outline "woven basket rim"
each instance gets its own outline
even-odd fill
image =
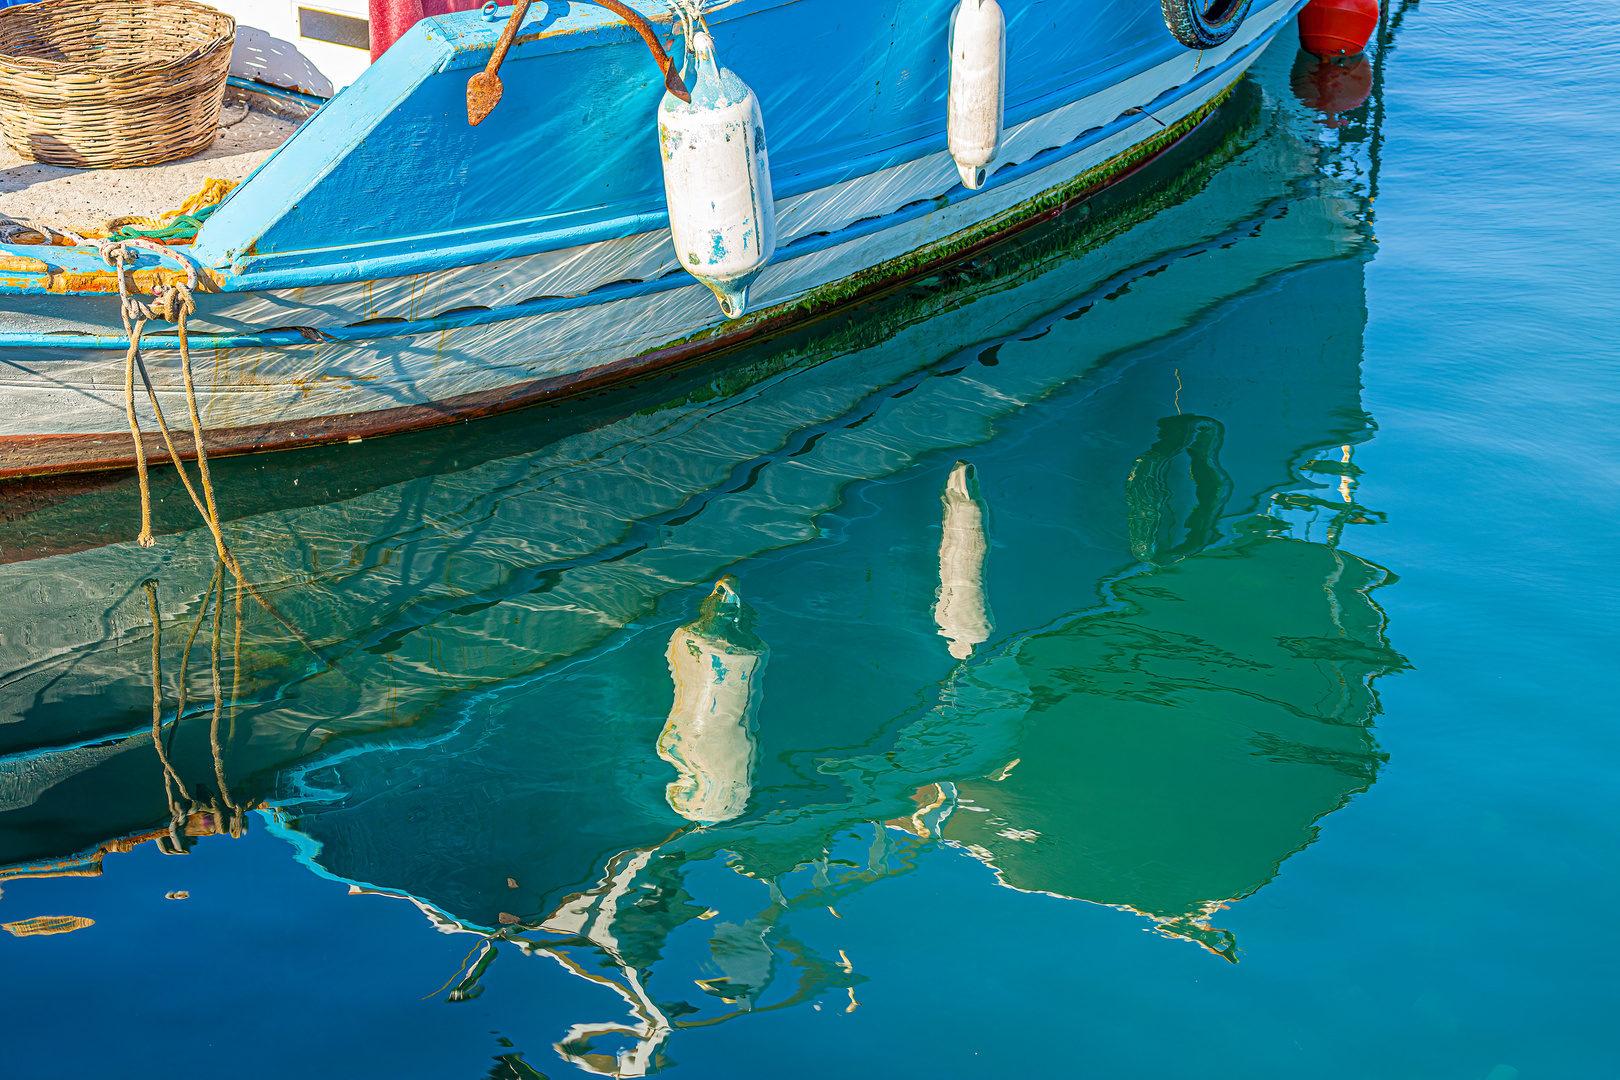
[[[0,51],[0,70],[28,71],[46,75],[86,74],[109,78],[143,72],[156,73],[180,65],[191,63],[223,46],[233,47],[237,26],[234,17],[208,5],[187,0],[37,0],[35,3],[14,5],[0,9],[0,22],[9,17],[21,18],[30,9],[76,8],[91,11],[104,12],[111,8],[160,12],[171,11],[177,14],[207,18],[214,22],[217,32],[205,42],[180,42],[175,44],[190,46],[180,52],[169,54],[154,52],[134,61],[113,63],[89,61],[59,61],[32,57]]]

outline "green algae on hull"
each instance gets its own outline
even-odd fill
[[[848,304],[902,284],[924,270],[940,266],[970,253],[976,248],[1032,226],[1041,217],[1054,215],[1096,194],[1148,159],[1155,157],[1192,132],[1231,96],[1238,83],[1232,84],[1202,106],[1150,138],[1067,181],[1001,213],[905,255],[876,264],[847,277],[812,288],[800,297],[647,349],[636,355],[648,355],[720,336],[751,339],[750,331],[778,322],[797,327],[805,321],[825,316]]]
[[[797,299],[670,342],[649,352],[691,344],[724,329],[749,328],[785,317],[793,324],[773,334],[711,351],[694,361],[702,365],[770,344],[769,353],[758,361],[738,363],[732,358],[711,383],[641,411],[649,414],[665,408],[725,397],[798,366],[881,344],[907,327],[1036,278],[1056,265],[1102,246],[1169,207],[1196,194],[1221,168],[1254,146],[1262,101],[1257,88],[1242,80],[1197,111],[1139,146],[988,221],[903,257],[812,290]],[[1223,105],[1238,110],[1215,143],[1195,149],[1195,159],[1169,177],[1153,177],[1144,189],[1127,191],[1105,182],[1186,138]],[[857,319],[849,309],[908,288],[915,290],[903,305],[862,308]],[[983,252],[978,259],[949,261],[995,238],[1013,247]],[[829,332],[825,322],[848,313],[848,321]],[[941,278],[938,284],[917,281],[928,270]],[[1010,253],[1017,266],[1004,265]]]

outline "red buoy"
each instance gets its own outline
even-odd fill
[[[1364,50],[1378,24],[1380,13],[1379,0],[1311,0],[1299,14],[1298,22],[1301,44],[1306,51],[1323,58],[1356,55]]]

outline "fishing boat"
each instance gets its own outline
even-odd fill
[[[1202,124],[1304,0],[1064,0],[1039,4],[936,0],[875,4],[680,0],[674,4],[496,6],[424,17],[302,122],[179,243],[87,238],[84,223],[13,215],[0,251],[0,477],[112,469],[196,454],[223,455],[338,443],[463,421],[642,378],[775,335],[958,261],[1083,201],[1157,157]],[[179,206],[196,166],[154,166],[142,215]],[[178,421],[167,451],[158,416],[187,417],[189,367],[196,367],[194,436]],[[266,79],[253,92],[308,105],[313,95]],[[117,174],[93,172],[75,180],[93,196]],[[131,309],[156,289],[173,300]],[[157,314],[140,333],[128,313]]]
[[[430,724],[461,693],[543,671],[602,644],[689,583],[711,582],[733,562],[815,537],[816,516],[838,505],[844,485],[905,469],[925,453],[971,446],[1012,412],[1072,381],[1106,373],[1174,328],[1297,267],[1345,259],[1365,249],[1358,202],[1293,188],[1312,150],[1278,124],[1251,82],[1195,137],[1130,181],[962,267],[758,350],[563,408],[496,418],[462,431],[220,462],[220,516],[251,580],[290,622],[313,632],[317,657],[251,601],[245,607],[247,655],[236,695],[243,738],[224,747],[226,763],[256,801],[271,790],[252,780],[353,735]],[[172,470],[153,475],[154,547],[136,545],[137,490],[129,473],[9,484],[0,521],[0,598],[16,631],[0,635],[0,754],[18,789],[1,820],[19,822],[0,864],[69,856],[125,831],[139,831],[164,814],[149,734],[154,636],[171,682],[195,613],[205,608],[218,553]],[[1356,399],[1354,353],[1296,379],[1284,368],[1254,374],[1247,409],[1262,417],[1280,408],[1270,394],[1309,393],[1323,405],[1295,414],[1327,417]],[[937,607],[938,640],[969,651],[987,636],[991,607],[982,600]],[[83,803],[92,790],[97,820],[50,837],[22,819]],[[1134,454],[1155,441],[1154,413],[1118,440],[1119,454],[1097,464],[1098,476],[1123,476]],[[436,670],[447,642],[459,660],[451,680],[398,681],[393,669]],[[212,773],[206,739],[189,748],[182,732],[183,774]],[[780,493],[769,482],[778,467],[814,470]],[[1107,566],[1073,566],[1076,583],[1107,575]],[[1287,469],[1272,466],[1254,488],[1287,483]],[[488,562],[491,577],[466,577],[469,558]],[[156,580],[158,620],[138,583]],[[1317,436],[1290,428],[1279,440],[1304,445]],[[866,416],[904,408],[888,426]],[[1332,436],[1348,444],[1364,437],[1359,427]]]
[[[221,513],[250,576],[293,624],[321,630],[307,648],[250,602],[235,612],[215,547],[171,475],[154,476],[155,546],[133,544],[133,479],[63,491],[0,526],[0,602],[29,633],[0,637],[0,878],[91,873],[139,843],[179,851],[248,820],[288,841],[304,865],[359,895],[392,895],[475,947],[446,1000],[476,998],[489,970],[556,961],[582,981],[553,1037],[558,1058],[600,1076],[655,1074],[691,1032],[796,1005],[855,1008],[868,978],[829,914],[944,852],[979,863],[1009,888],[1108,905],[1169,936],[1236,960],[1236,940],[1210,921],[1220,907],[1260,890],[1380,768],[1373,678],[1401,667],[1375,596],[1388,574],[1340,545],[1348,524],[1377,516],[1356,502],[1351,452],[1374,432],[1359,388],[1368,182],[1302,183],[1330,153],[1249,80],[1191,138],[1125,183],[959,267],[755,350],[561,408],[375,443],[220,462]],[[774,615],[826,649],[785,649],[745,608],[772,594]],[[1049,564],[1041,579],[995,574],[995,560],[1038,552]],[[995,518],[980,481],[1039,510]],[[814,581],[817,603],[780,602],[796,581]],[[696,724],[703,694],[730,727]],[[709,660],[711,681],[677,660],[681,649]],[[1167,695],[1204,721],[1176,728]],[[850,658],[882,655],[916,681]],[[1269,85],[1283,82],[1290,58],[1272,55]],[[211,682],[204,646],[225,656]],[[225,628],[210,646],[210,602]],[[894,598],[871,619],[869,596]]]

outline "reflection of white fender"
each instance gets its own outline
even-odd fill
[[[753,730],[765,660],[765,647],[740,622],[746,610],[735,590],[735,578],[727,575],[703,603],[699,618],[675,630],[666,653],[675,690],[674,703],[657,745],[659,756],[674,765],[681,775],[667,787],[666,796],[672,809],[682,816],[697,822],[721,822],[743,814],[750,796],[755,745]]]
[[[971,655],[973,647],[987,640],[993,624],[988,607],[985,590],[985,565],[987,550],[984,508],[974,492],[974,473],[972,464],[960,461],[955,464],[942,493],[944,509],[943,532],[940,550],[940,582],[934,614],[940,635],[948,639],[950,654],[959,660]]]
[[[996,0],[960,0],[950,19],[950,73],[948,107],[948,144],[964,186],[970,190],[981,187],[1001,145],[1004,120],[1006,33],[1004,14]]]

